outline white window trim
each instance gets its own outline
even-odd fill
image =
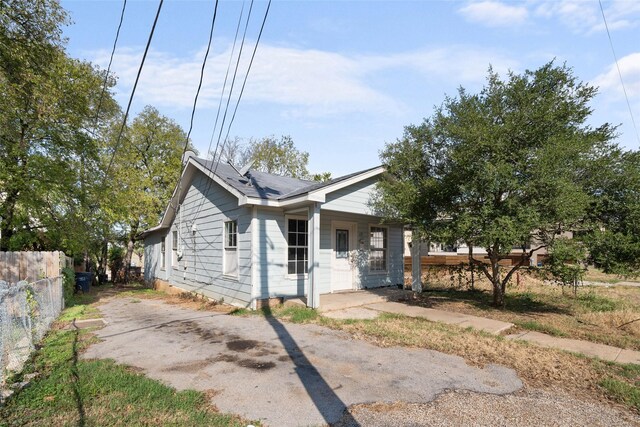
[[[367,241],[368,254],[367,261],[367,267],[369,275],[387,275],[389,272],[389,242],[390,238],[389,227],[385,225],[379,224],[369,224],[368,230]],[[387,246],[384,252],[385,254],[385,260],[386,270],[372,270],[370,261],[371,247],[371,230],[373,227],[386,229]]]
[[[300,220],[307,222],[307,256],[309,257],[310,250],[309,246],[310,240],[309,217],[298,215],[285,215],[285,247],[284,256],[285,274],[285,278],[293,280],[306,279],[308,278],[308,273],[304,273],[292,274],[288,273],[288,262],[289,264],[288,253],[289,248],[288,235],[289,231],[288,226],[289,219]],[[307,257],[307,264],[309,261]],[[307,265],[307,271],[309,266]]]
[[[161,260],[160,265],[160,270],[165,272],[166,268],[166,240],[167,236],[163,236],[160,243],[160,256]],[[163,247],[164,245],[164,249],[163,251]]]
[[[170,267],[179,267],[180,260],[178,258],[178,254],[177,254],[180,244],[179,240],[181,235],[175,226],[171,231],[171,250]],[[174,239],[174,233],[176,233],[176,239]],[[175,259],[173,258],[175,254]]]
[[[222,263],[221,268],[222,276],[228,279],[238,281],[240,268],[239,257],[240,248],[239,247],[239,222],[238,217],[228,217],[222,220]],[[236,244],[235,248],[226,246],[226,224],[230,222],[236,222]],[[227,257],[227,250],[234,250],[235,252],[236,262],[237,268],[236,270],[236,274],[225,273],[225,269]]]

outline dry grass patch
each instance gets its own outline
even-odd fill
[[[558,286],[546,283],[535,277],[524,274],[520,275],[519,285],[512,284],[507,289],[505,310],[491,307],[491,288],[487,280],[475,280],[475,290],[470,291],[465,288],[451,287],[451,282],[446,275],[439,275],[430,274],[432,281],[426,285],[425,290],[419,299],[413,303],[423,306],[495,319],[513,323],[521,330],[533,330],[557,336],[585,340],[640,351],[640,321],[621,326],[625,323],[640,318],[640,288],[632,287],[583,287],[578,290],[577,295]]]

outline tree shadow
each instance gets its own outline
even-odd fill
[[[295,371],[306,390],[308,395],[324,419],[326,423],[330,425],[340,421],[346,425],[355,427],[360,425],[347,410],[347,406],[334,391],[307,357],[283,324],[273,314],[269,307],[262,310],[267,321],[276,333],[286,352],[295,367]]]
[[[78,369],[78,345],[79,329],[74,325],[74,336],[72,346],[72,358],[71,375],[73,383],[73,392],[78,413],[78,426],[83,427],[86,425],[86,418],[82,396],[80,390],[80,384],[79,386],[80,379]]]
[[[509,292],[505,293],[505,306],[503,309],[497,308],[492,305],[492,295],[489,291],[479,290],[436,289],[428,288],[423,291],[421,300],[429,306],[436,309],[443,302],[458,301],[467,303],[474,307],[483,311],[487,311],[499,310],[505,312],[511,312],[521,314],[553,313],[557,314],[570,315],[571,311],[559,304],[551,304],[541,300],[534,295],[528,292],[521,292],[517,293]]]

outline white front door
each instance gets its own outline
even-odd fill
[[[350,257],[351,252],[356,249],[356,232],[357,226],[355,223],[343,222],[334,222],[332,224],[332,250],[331,254],[332,258],[331,265],[331,292],[337,291],[350,290],[355,289],[354,282],[355,272]]]

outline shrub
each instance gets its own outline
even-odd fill
[[[75,273],[73,269],[66,266],[62,271],[63,279],[63,292],[65,303],[69,303],[74,294],[75,286]]]

